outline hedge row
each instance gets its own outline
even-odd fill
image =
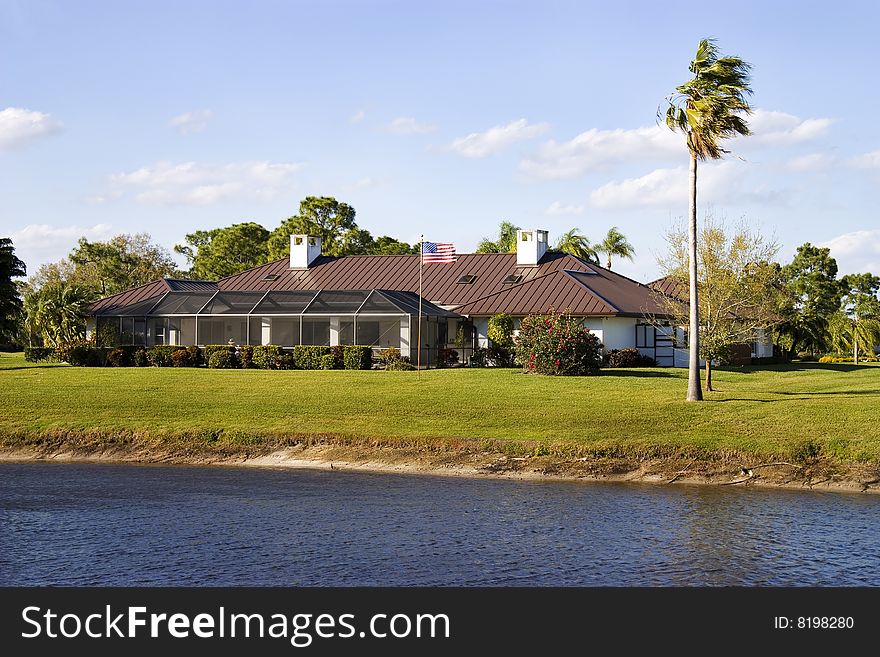
[[[368,346],[353,345],[341,346],[297,346],[288,352],[276,345],[254,346],[205,345],[204,349],[194,346],[189,347],[166,345],[159,345],[149,348],[138,346],[98,347],[87,342],[63,345],[57,349],[45,348],[29,348],[25,350],[25,359],[30,362],[61,361],[76,366],[98,367],[102,366],[125,367],[197,367],[203,365],[218,369],[247,369],[251,368],[281,370],[286,369],[316,370],[321,369],[370,369],[372,365],[372,349]]]

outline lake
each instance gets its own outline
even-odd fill
[[[741,488],[565,482],[536,482],[285,469],[114,465],[63,463],[1,463],[0,468],[0,585],[63,585],[174,586],[197,585],[311,586],[400,585],[439,586],[652,586],[795,585],[799,586],[880,585],[880,497],[871,495]]]

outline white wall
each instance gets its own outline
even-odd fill
[[[635,318],[612,317],[606,317],[601,319],[602,341],[606,351],[614,349],[634,348],[636,335],[635,328],[637,321]],[[594,322],[594,320],[588,320],[587,323],[592,330]]]

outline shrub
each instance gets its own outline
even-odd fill
[[[180,348],[171,353],[171,357],[172,365],[175,367],[196,367],[198,364],[198,360],[193,358],[193,352],[191,352],[189,348]]]
[[[218,351],[225,351],[235,353],[235,347],[228,345],[205,345],[203,351],[203,356],[206,363],[210,361],[211,356]]]
[[[408,359],[400,358],[401,359],[394,360],[388,363],[385,368],[386,371],[412,371],[416,370],[416,367],[410,363]]]
[[[117,367],[129,367],[134,365],[134,354],[138,348],[131,346],[119,346],[109,350],[106,356],[106,361],[108,366]]]
[[[24,347],[24,357],[27,362],[37,363],[42,362],[53,362],[57,360],[56,354],[54,348],[44,347]]]
[[[79,343],[81,344],[70,345],[66,354],[67,361],[71,366],[92,367],[99,367],[104,365],[105,361],[105,353],[104,349],[97,347],[90,343]]]
[[[344,347],[344,368],[347,370],[368,370],[372,368],[372,348],[369,346],[355,345],[349,345]]]
[[[450,365],[458,363],[459,359],[459,353],[457,350],[449,348],[439,349],[438,358],[438,364],[442,366],[445,365]]]
[[[143,347],[139,347],[135,349],[132,359],[133,364],[137,367],[145,367],[149,365],[149,361],[147,357],[147,352]]]
[[[601,346],[599,339],[581,326],[579,322],[567,312],[559,313],[552,310],[546,315],[530,315],[522,320],[520,332],[517,341],[517,356],[526,371],[539,374],[556,375],[589,375],[598,373],[601,360],[599,353]]]
[[[323,369],[322,357],[330,353],[330,347],[326,346],[298,345],[293,348],[292,353],[293,364],[296,369],[311,370]]]
[[[345,349],[348,347],[341,345],[337,345],[329,348],[329,352],[333,359],[334,364],[332,369],[343,369],[345,365]]]
[[[653,358],[644,355],[634,348],[626,348],[624,349],[613,349],[605,356],[605,364],[609,367],[615,368],[618,367],[652,367],[657,365]]]
[[[332,370],[336,369],[335,364],[336,360],[334,354],[326,354],[321,357],[321,369],[326,370]]]
[[[383,349],[378,353],[379,362],[386,366],[392,362],[401,359],[401,353],[399,349],[395,347],[388,347],[390,348]]]
[[[786,364],[790,362],[788,358],[784,356],[772,356],[768,357],[755,357],[751,359],[751,365],[773,365]]]
[[[283,351],[277,358],[276,363],[277,369],[282,370],[292,370],[296,368],[292,352]]]
[[[147,349],[147,359],[152,366],[161,367],[169,367],[173,366],[172,355],[175,351],[186,350],[183,346],[167,345],[157,345]]]
[[[208,360],[208,367],[215,369],[234,369],[238,367],[238,359],[234,349],[219,350],[214,350]]]
[[[250,345],[241,345],[238,350],[238,355],[241,368],[245,369],[253,367],[253,359],[254,347]]]
[[[283,350],[280,346],[272,345],[253,346],[253,351],[252,362],[255,367],[268,370],[281,369],[279,360],[284,354]]]
[[[817,362],[825,364],[829,363],[836,364],[847,364],[845,363],[853,364],[855,360],[851,357],[835,356],[822,356]],[[880,358],[873,354],[866,356],[859,356],[859,363],[867,363],[880,362]]]
[[[470,358],[469,363],[471,367],[489,367],[489,350],[486,348],[479,347],[481,348],[476,348]]]
[[[469,363],[471,367],[512,367],[514,363],[514,354],[498,347],[492,346],[487,348],[477,348],[471,356]]]
[[[197,367],[204,364],[204,360],[202,351],[197,345],[193,345],[186,348],[186,351],[189,353],[191,362],[193,367]]]

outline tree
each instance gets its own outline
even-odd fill
[[[14,246],[12,240],[8,238],[0,238],[0,341],[14,341],[18,335],[22,311],[22,301],[17,283],[14,278],[26,276],[26,265],[14,253]]]
[[[582,326],[581,321],[571,316],[568,312],[558,313],[551,309],[547,315],[530,315],[522,319],[519,333],[516,339],[516,357],[527,372],[550,375],[590,375],[598,373],[601,361],[600,351],[601,345],[597,337]]]
[[[803,349],[814,354],[825,352],[829,346],[829,318],[841,308],[842,286],[837,278],[838,267],[828,248],[816,247],[808,242],[798,247],[792,262],[782,268],[782,274],[790,299],[789,307],[785,313],[786,321],[780,328],[784,333],[788,342],[790,356]]]
[[[419,243],[411,245],[388,236],[380,236],[374,240],[369,252],[373,255],[396,255],[419,254]]]
[[[517,247],[516,242],[517,231],[521,229],[517,226],[507,221],[502,221],[499,225],[499,229],[498,238],[494,241],[488,238],[483,238],[477,246],[476,253],[509,253],[516,252]]]
[[[725,360],[732,345],[752,342],[758,332],[770,330],[782,319],[777,312],[780,283],[777,268],[772,261],[779,247],[743,223],[730,230],[721,222],[708,217],[700,231],[697,256],[699,276],[697,282],[700,321],[699,332],[700,357],[705,359],[705,381],[707,390],[712,391],[712,360]],[[671,290],[688,290],[690,265],[688,233],[680,229],[672,229],[666,236],[669,247],[667,255],[658,261],[661,270],[673,283]],[[686,325],[691,315],[685,299],[673,294],[662,294],[657,292],[655,296],[660,306],[677,325]]]
[[[592,245],[587,237],[578,233],[579,228],[575,227],[560,236],[555,245],[555,250],[567,253],[581,259],[595,264],[599,264],[599,260],[597,250],[601,250],[596,245]]]
[[[868,273],[847,275],[841,279],[842,297],[842,308],[838,314],[843,316],[847,330],[844,334],[846,342],[852,351],[854,364],[858,364],[860,352],[872,352],[875,345],[880,344],[880,300],[877,295],[880,284],[880,277]]]
[[[25,316],[25,330],[31,336],[40,338],[46,346],[57,347],[64,343],[83,339],[85,335],[85,312],[87,304],[95,300],[96,296],[94,290],[74,284],[63,282],[50,284],[38,289],[30,289],[24,298]]]
[[[162,246],[152,243],[149,235],[145,233],[118,235],[105,242],[91,242],[82,237],[69,256],[69,263],[73,265],[74,271],[62,280],[74,281],[83,286],[93,289],[102,296],[108,296],[146,283],[165,276],[173,276],[176,272],[176,265],[167,250]]]
[[[702,39],[699,44],[696,55],[689,68],[694,77],[677,87],[675,93],[667,98],[666,123],[670,129],[684,133],[690,157],[689,175],[690,179],[688,244],[689,262],[689,375],[687,401],[702,401],[702,392],[699,379],[699,308],[697,284],[697,160],[720,159],[727,151],[718,143],[723,139],[750,134],[749,126],[741,114],[749,114],[752,110],[746,99],[752,92],[750,86],[750,65],[736,56],[720,56],[713,39]]]
[[[259,224],[252,222],[246,222],[207,231],[197,231],[186,236],[186,245],[175,245],[175,251],[186,256],[191,265],[190,275],[196,279],[215,280],[233,275],[268,262],[268,245],[269,231]]]
[[[617,256],[628,259],[632,261],[635,254],[634,247],[629,243],[624,235],[615,227],[610,228],[603,241],[596,245],[596,250],[606,254],[606,268],[610,270],[612,266],[612,256]]]
[[[346,235],[352,230],[358,228],[355,221],[355,208],[332,197],[320,197],[308,196],[300,202],[299,213],[285,220],[270,235],[268,241],[268,259],[275,260],[289,257],[290,235],[301,234],[322,237],[322,254],[338,256],[347,254],[345,249],[364,243],[354,235]]]

